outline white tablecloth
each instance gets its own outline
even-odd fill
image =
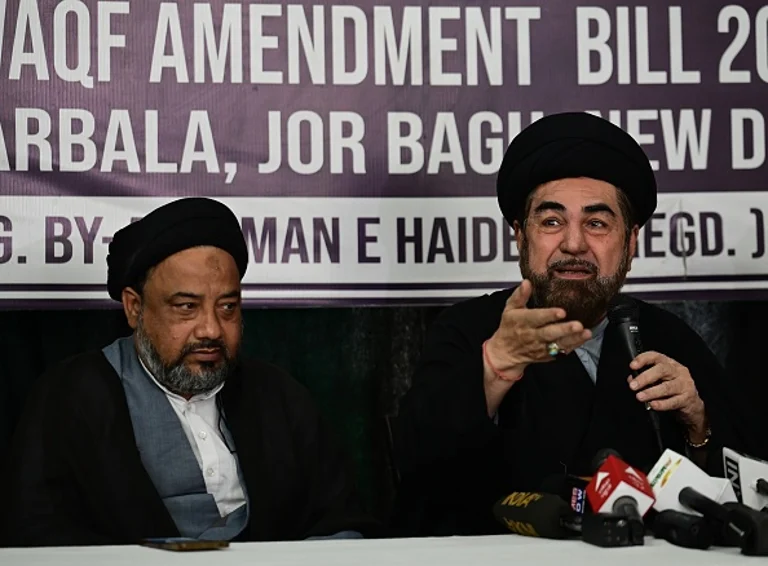
[[[673,546],[663,541],[647,538],[645,546],[607,549],[592,546],[577,540],[556,541],[509,535],[498,536],[371,540],[339,540],[280,543],[236,543],[225,549],[212,551],[176,552],[133,546],[16,549],[0,549],[0,566],[102,566],[113,565],[136,566],[211,566],[215,565],[262,566],[268,565],[301,566],[319,565],[328,566],[439,566],[516,566],[524,564],[538,566],[595,566],[601,564],[616,566],[659,566],[663,565],[690,566],[753,564],[768,565],[768,557],[743,557],[736,548],[713,548],[706,551],[690,550]]]

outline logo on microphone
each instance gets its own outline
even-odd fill
[[[735,493],[739,500],[742,500],[741,485],[739,467],[739,463],[736,459],[731,458],[724,454],[724,460],[726,476],[731,482]]]
[[[580,514],[584,514],[586,505],[586,490],[575,487],[572,489],[571,504],[571,508],[575,511]]]
[[[604,480],[608,478],[609,474],[607,472],[599,471],[598,472],[595,481],[595,485],[598,490],[601,486]]]
[[[532,524],[524,522],[511,520],[505,517],[503,520],[507,528],[512,532],[525,536],[538,537],[540,536]]]
[[[650,482],[650,485],[655,488],[657,483],[660,481],[659,489],[660,488],[664,487],[674,471],[679,467],[682,461],[682,457],[674,461],[669,457]]]
[[[542,494],[538,493],[524,492],[514,492],[502,500],[502,505],[514,507],[519,507],[526,508],[531,503],[542,499]]]

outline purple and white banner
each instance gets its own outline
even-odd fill
[[[612,2],[586,0],[342,3],[98,1],[94,0],[0,0],[0,307],[107,304],[105,256],[114,231],[161,204],[182,196],[203,195],[227,202],[240,218],[252,259],[243,284],[248,304],[439,303],[477,295],[519,282],[516,242],[497,209],[494,178],[508,142],[526,125],[546,114],[579,109],[606,117],[632,134],[651,157],[661,191],[657,213],[643,230],[626,290],[650,298],[768,296],[766,118],[768,111],[768,7],[756,2],[680,1]]]

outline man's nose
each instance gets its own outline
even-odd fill
[[[195,331],[196,338],[201,339],[205,338],[214,340],[220,338],[222,334],[222,326],[215,308],[206,308],[201,311]]]
[[[561,251],[573,255],[580,255],[586,253],[588,249],[587,241],[582,226],[577,223],[568,223],[564,232],[560,247]]]

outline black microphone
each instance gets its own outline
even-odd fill
[[[735,502],[720,504],[690,487],[682,488],[678,498],[682,505],[700,513],[707,519],[711,521],[716,529],[716,544],[724,546],[739,546],[744,555],[768,555],[768,515]]]
[[[768,556],[768,514],[748,507],[740,503],[728,502],[723,505],[731,513],[730,517],[732,522],[738,525],[743,534],[737,542],[736,546],[740,546],[743,554],[757,556]]]
[[[560,497],[552,494],[532,492],[515,492],[500,500],[494,505],[493,512],[497,520],[511,531],[520,535],[553,539],[562,539],[570,537],[581,531],[581,517],[571,509],[569,505]]]
[[[756,481],[755,491],[761,495],[768,496],[768,480],[761,478]]]
[[[616,327],[622,342],[623,347],[630,361],[637,357],[644,350],[640,336],[639,309],[636,303],[627,296],[618,295],[608,310],[608,321]],[[664,445],[661,435],[661,429],[658,414],[651,409],[650,405],[646,402],[645,406],[653,427],[658,448],[660,453],[664,453]],[[637,377],[642,371],[632,370],[633,377]]]
[[[692,515],[673,510],[666,510],[658,513],[654,518],[652,529],[654,536],[676,545],[682,547],[705,550],[713,544],[714,536],[711,523],[702,516]]]
[[[562,498],[566,503],[570,502],[571,508],[576,512],[583,515],[591,512],[586,494],[586,489],[591,478],[581,477],[566,473],[549,475],[541,482],[539,489],[542,493],[555,494]]]
[[[690,509],[699,513],[705,517],[725,524],[730,523],[730,514],[727,508],[693,488],[689,487],[685,487],[680,492],[678,496],[680,504]]]

